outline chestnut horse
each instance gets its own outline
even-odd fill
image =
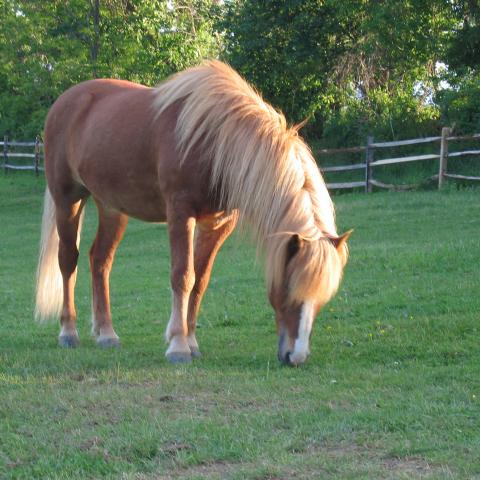
[[[130,215],[148,222],[167,222],[171,252],[172,311],[166,332],[167,347],[166,356],[171,363],[187,362],[200,354],[195,332],[197,315],[217,251],[238,223],[248,227],[265,257],[267,286],[271,303],[275,311],[279,341],[278,358],[285,363],[298,366],[307,359],[313,321],[319,309],[336,293],[348,255],[346,241],[348,234],[337,236],[333,206],[325,185],[309,149],[298,135],[298,128],[288,128],[284,116],[273,109],[230,67],[218,61],[210,61],[175,75],[155,89],[125,81],[111,80],[91,80],[72,87],[59,97],[48,114],[45,127],[45,168],[48,185],[45,196],[40,255],[37,276],[36,318],[60,317],[59,345],[72,348],[79,344],[74,297],[82,212],[88,197],[92,196],[98,208],[99,219],[98,232],[89,253],[93,291],[92,313],[93,333],[99,346],[107,347],[120,345],[112,324],[109,294],[109,276],[116,249],[123,236]]]

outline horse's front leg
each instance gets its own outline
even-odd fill
[[[224,242],[235,228],[237,221],[237,215],[234,213],[227,215],[216,215],[203,219],[197,226],[197,233],[195,241],[194,255],[195,283],[192,291],[190,295],[187,320],[188,326],[188,341],[191,351],[192,357],[200,357],[200,352],[195,334],[196,323],[201,301],[209,282],[211,272],[216,255]]]
[[[169,345],[166,354],[167,360],[172,363],[183,363],[190,362],[192,358],[188,338],[187,314],[190,294],[195,283],[193,244],[195,225],[195,216],[178,202],[173,202],[167,206],[168,225],[171,253],[171,274],[172,300],[172,310],[166,333],[166,339]]]

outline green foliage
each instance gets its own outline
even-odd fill
[[[464,71],[470,69],[477,69],[480,65],[480,25],[470,26],[472,25],[466,25],[457,32],[453,39],[447,54],[449,67],[460,71]]]
[[[245,0],[230,5],[226,19],[227,29],[232,34],[226,37],[226,57],[256,85],[270,101],[286,112],[288,119],[296,122],[307,116],[311,117],[310,125],[305,131],[309,138],[324,139],[323,143],[330,145],[358,144],[365,141],[366,133],[379,135],[383,138],[400,138],[437,129],[438,110],[431,104],[430,99],[436,87],[435,62],[447,41],[446,32],[450,31],[454,22],[454,16],[444,3],[433,0],[420,0],[396,2],[322,1],[293,2],[286,0],[271,0],[267,2],[256,2]]]
[[[451,70],[455,70],[457,73],[464,74],[469,71],[480,68],[480,3],[475,0],[453,0],[451,3],[458,20],[457,23],[452,31],[448,47],[445,53],[445,60]]]
[[[205,0],[169,2],[165,0],[73,0],[66,2],[59,0],[36,2],[20,0],[0,0],[1,15],[0,20],[0,86],[0,132],[16,138],[32,138],[42,130],[46,112],[57,96],[72,85],[86,79],[98,77],[123,78],[153,86],[169,74],[199,62],[202,58],[216,56],[219,48],[219,37],[211,32],[220,10],[213,0]]]
[[[271,0],[264,2],[246,1],[230,2],[223,26],[226,30],[224,55],[232,65],[236,68],[263,93],[268,100],[283,110],[291,121],[298,122],[311,115],[323,105],[325,92],[329,79],[329,72],[334,69],[336,60],[344,52],[349,41],[347,18],[339,18],[334,1],[309,0],[305,1]]]
[[[444,124],[453,126],[456,132],[466,134],[480,132],[480,72],[475,75],[466,75],[460,78],[454,88],[441,91],[437,97],[437,101],[441,108],[442,112],[442,119]]]
[[[477,133],[480,129],[480,4],[472,0],[457,0],[452,3],[458,21],[455,28],[451,30],[448,47],[444,53],[444,61],[448,66],[443,73],[443,77],[450,87],[439,91],[435,100],[441,110],[443,123],[454,127],[458,133]]]
[[[353,91],[342,101],[342,105],[339,109],[326,111],[324,116],[323,139],[322,145],[326,147],[345,146],[351,146],[363,144],[369,135],[381,140],[404,138],[415,138],[421,136],[427,136],[438,129],[439,110],[433,104],[423,102],[409,91],[403,91],[399,88],[394,93],[386,87],[378,87],[370,90],[367,98],[358,97],[357,92]]]
[[[410,0],[370,2],[357,0],[270,0],[263,2],[244,0],[220,2],[216,0],[50,0],[34,2],[27,0],[0,0],[0,134],[20,139],[31,139],[41,131],[46,111],[59,94],[73,84],[89,78],[102,77],[124,78],[152,86],[170,74],[209,58],[220,56],[236,68],[275,106],[285,112],[289,123],[297,123],[308,117],[310,121],[302,133],[309,139],[326,146],[362,144],[368,134],[385,140],[437,133],[445,121],[453,122],[463,130],[477,129],[475,92],[479,65],[479,2],[472,0]],[[444,73],[437,68],[440,61],[447,65]]]
[[[198,63],[203,59],[217,56],[220,42],[213,32],[213,25],[220,11],[213,1],[199,0],[191,2],[182,1],[169,3],[161,0],[141,1],[131,0],[124,9],[119,7],[111,14],[105,16],[102,33],[105,44],[100,62],[105,70],[104,76],[125,78],[153,86],[168,75]]]

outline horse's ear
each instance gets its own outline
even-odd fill
[[[295,133],[299,134],[297,133],[310,121],[311,115],[307,117],[299,123],[294,125],[292,128],[295,132]]]
[[[330,239],[332,243],[343,260],[343,261],[345,265],[348,255],[348,250],[346,250],[346,243],[350,236],[353,232],[353,228],[338,237],[331,237]]]
[[[286,259],[287,263],[291,260],[300,249],[302,244],[303,244],[303,239],[297,234],[293,234],[288,242],[287,247],[287,252]]]

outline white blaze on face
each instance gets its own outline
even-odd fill
[[[302,304],[302,306],[297,338],[294,345],[294,350],[289,359],[292,364],[297,365],[305,362],[309,354],[309,340],[313,324],[315,312],[315,307],[314,302],[308,301]]]

